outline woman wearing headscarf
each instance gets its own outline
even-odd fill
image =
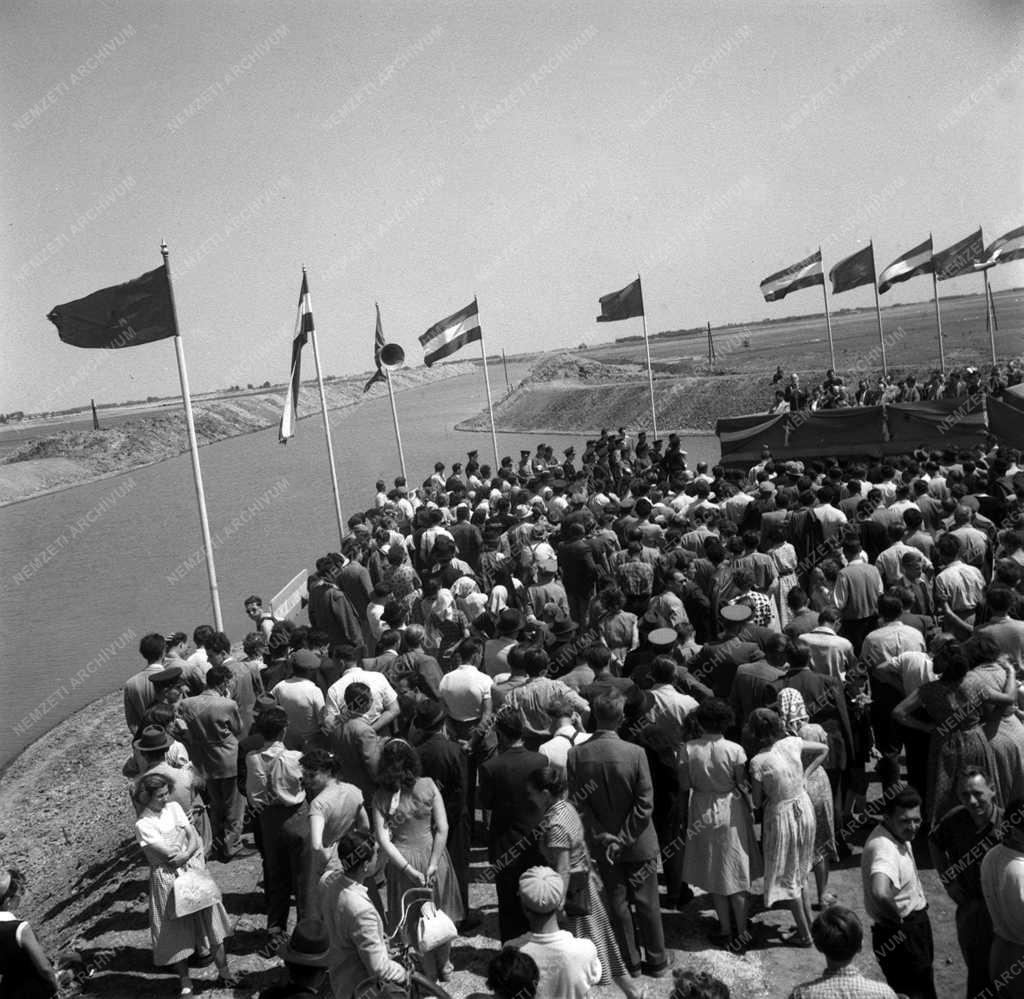
[[[819,910],[837,901],[837,897],[827,890],[829,871],[829,862],[838,860],[834,831],[834,804],[831,785],[826,772],[829,765],[827,757],[823,764],[806,775],[806,787],[813,807],[815,820],[814,859],[813,869],[817,894],[817,902],[812,908]],[[798,737],[806,742],[829,744],[828,735],[820,725],[811,723],[802,695],[797,689],[783,688],[778,695],[778,711],[787,735]]]
[[[223,987],[236,987],[239,981],[229,968],[223,942],[232,931],[226,912],[220,900],[190,915],[176,916],[174,902],[174,883],[179,871],[205,871],[202,841],[179,804],[169,800],[171,781],[161,774],[149,774],[140,780],[135,797],[143,809],[135,825],[136,839],[150,866],[150,903],[149,912],[154,964],[159,967],[173,965],[180,979],[180,996],[192,996],[188,965],[188,958],[195,953],[212,953],[219,972],[219,981]]]
[[[7,999],[40,999],[57,995],[59,983],[55,972],[28,921],[20,919],[14,914],[25,888],[25,878],[18,869],[0,869],[0,992]]]

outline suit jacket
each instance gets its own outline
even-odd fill
[[[821,725],[829,736],[830,758],[826,761],[830,769],[844,769],[852,751],[853,741],[846,697],[841,683],[836,679],[807,668],[789,672],[770,685],[777,697],[780,690],[787,687],[798,690],[802,696],[811,722]]]
[[[312,626],[326,632],[330,644],[350,644],[357,647],[364,646],[364,637],[360,620],[348,597],[337,587],[328,583],[324,583],[310,591],[308,611]]]
[[[441,731],[431,735],[415,747],[421,763],[423,776],[432,778],[441,792],[450,826],[464,815],[466,803],[467,779],[467,762],[465,753]]]
[[[545,756],[520,746],[507,749],[479,767],[481,807],[492,810],[488,838],[488,860],[494,864],[503,855],[519,854],[536,848],[532,833],[543,817],[526,796],[526,778],[535,770],[548,766],[549,762]]]
[[[375,732],[370,723],[362,716],[351,718],[345,722],[338,736],[335,749],[342,772],[344,780],[358,787],[363,793],[365,801],[369,802],[376,789],[377,770],[383,739]]]
[[[604,848],[593,843],[593,834],[601,832],[609,832],[619,837],[624,846],[618,860],[625,862],[645,862],[658,856],[659,846],[652,819],[653,807],[653,788],[646,753],[641,747],[622,740],[616,733],[600,730],[585,742],[570,749],[567,760],[567,773],[570,792],[579,812],[596,856],[604,857]]]
[[[237,705],[232,699],[208,690],[200,695],[184,699],[181,703],[181,720],[186,724],[191,758],[196,767],[209,779],[237,777],[238,755],[238,737],[242,730],[240,714]]]

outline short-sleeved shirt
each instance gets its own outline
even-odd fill
[[[919,877],[910,844],[898,841],[886,827],[880,823],[866,840],[861,860],[862,882],[865,910],[874,923],[886,922],[886,915],[875,905],[871,891],[871,879],[874,874],[886,875],[895,889],[893,900],[901,917],[905,918],[913,912],[925,909],[927,902]]]
[[[536,993],[536,999],[586,999],[602,977],[602,967],[594,944],[590,939],[578,939],[566,930],[556,930],[548,933],[528,933],[509,942],[511,946],[530,956],[536,963],[540,973],[540,979]]]
[[[449,715],[454,721],[471,721],[479,719],[482,714],[484,701],[490,701],[493,684],[492,678],[472,664],[463,664],[442,678],[439,688],[439,696]]]
[[[324,821],[322,842],[325,849],[332,846],[353,827],[364,802],[362,791],[356,785],[342,781],[331,784],[313,799],[309,807],[309,815],[321,815]]]

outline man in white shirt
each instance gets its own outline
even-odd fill
[[[349,716],[344,697],[345,689],[352,683],[358,681],[366,684],[370,691],[371,702],[369,710],[365,714],[367,720],[376,732],[384,731],[399,714],[399,704],[397,694],[387,679],[382,673],[365,669],[359,665],[358,650],[351,646],[340,646],[337,651],[343,670],[342,676],[328,688],[321,723],[322,730],[328,734],[337,733]]]
[[[930,574],[932,569],[931,562],[916,548],[907,544],[904,540],[905,531],[902,525],[893,523],[887,527],[887,538],[890,544],[876,558],[875,565],[882,578],[884,586],[888,588],[898,584],[901,573],[901,559],[907,553],[915,553],[920,555],[922,568]]]
[[[519,880],[520,900],[530,927],[529,932],[507,943],[535,960],[540,973],[540,979],[535,993],[536,999],[587,999],[602,977],[602,968],[594,942],[585,937],[580,938],[558,927],[558,913],[564,904],[565,888],[560,874],[548,867],[532,867],[522,874]]]
[[[939,538],[936,546],[940,561],[944,564],[944,568],[937,574],[934,584],[936,611],[942,610],[945,603],[951,610],[968,624],[973,625],[977,607],[984,595],[985,581],[979,569],[964,562],[960,557],[960,541],[953,534],[946,534]]]
[[[299,650],[291,655],[293,675],[278,682],[270,692],[279,706],[285,710],[288,720],[288,726],[285,738],[285,747],[290,750],[302,750],[305,744],[319,729],[325,702],[321,689],[313,680],[320,666],[320,657],[310,650]]]
[[[862,883],[865,909],[872,922],[873,949],[880,967],[889,985],[910,999],[936,999],[933,971],[934,948],[926,898],[918,875],[911,844],[921,825],[921,797],[914,788],[908,786],[885,799],[883,819],[866,840],[861,860]]]
[[[862,645],[861,657],[871,668],[893,659],[900,654],[907,651],[924,652],[926,647],[923,635],[919,630],[902,622],[903,605],[900,598],[887,592],[878,598],[878,613],[881,620],[881,626],[868,633]]]
[[[836,498],[835,491],[829,486],[823,486],[817,493],[818,505],[813,508],[813,512],[822,525],[824,540],[827,541],[840,533],[844,525],[848,524],[848,519],[844,513],[833,504]]]
[[[857,661],[851,641],[836,633],[840,614],[834,608],[826,607],[819,614],[819,624],[812,631],[801,634],[797,639],[801,644],[805,645],[810,653],[812,669],[821,674],[835,678],[841,681],[845,680],[846,671]]]

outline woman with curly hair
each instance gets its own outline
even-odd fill
[[[594,629],[599,633],[600,639],[611,651],[618,665],[614,672],[619,673],[627,654],[638,646],[639,642],[638,620],[637,615],[625,609],[626,599],[622,590],[617,586],[609,585],[598,596],[599,610],[595,611],[596,621],[592,617]]]
[[[421,776],[420,760],[412,746],[400,739],[392,739],[382,748],[378,766],[377,787],[372,802],[374,832],[387,861],[387,895],[388,913],[396,915],[401,912],[401,895],[411,888],[428,887],[433,889],[433,900],[457,925],[464,916],[458,885],[446,847],[448,828],[443,798],[433,780]],[[424,970],[432,978],[447,981],[451,978],[450,943],[424,955]]]
[[[1004,705],[1016,699],[992,690],[986,680],[970,669],[970,662],[964,649],[954,638],[947,637],[933,646],[933,669],[939,679],[921,685],[893,709],[893,717],[896,723],[931,734],[924,814],[929,827],[959,803],[956,794],[958,774],[964,766],[975,765],[993,776],[994,783],[999,784],[995,756],[983,728],[985,708],[989,702]],[[930,717],[929,721],[921,721],[916,715],[922,709]]]
[[[684,884],[695,885],[710,894],[721,926],[716,942],[742,949],[747,933],[748,896],[752,881],[762,875],[762,864],[754,832],[746,769],[747,755],[742,747],[723,736],[734,724],[733,710],[723,699],[711,698],[699,705],[695,714],[702,733],[681,746],[679,768],[680,796],[689,795],[689,805],[682,810],[687,817],[682,873]]]
[[[814,809],[806,788],[806,780],[823,762],[829,753],[826,743],[808,741],[796,736],[787,736],[782,720],[776,712],[762,708],[752,712],[748,724],[749,742],[759,750],[750,763],[753,806],[764,806],[762,825],[762,844],[764,856],[764,905],[769,908],[777,901],[785,901],[794,915],[797,931],[788,939],[797,946],[812,947],[810,932],[811,917],[806,885],[813,866],[815,839]]]

